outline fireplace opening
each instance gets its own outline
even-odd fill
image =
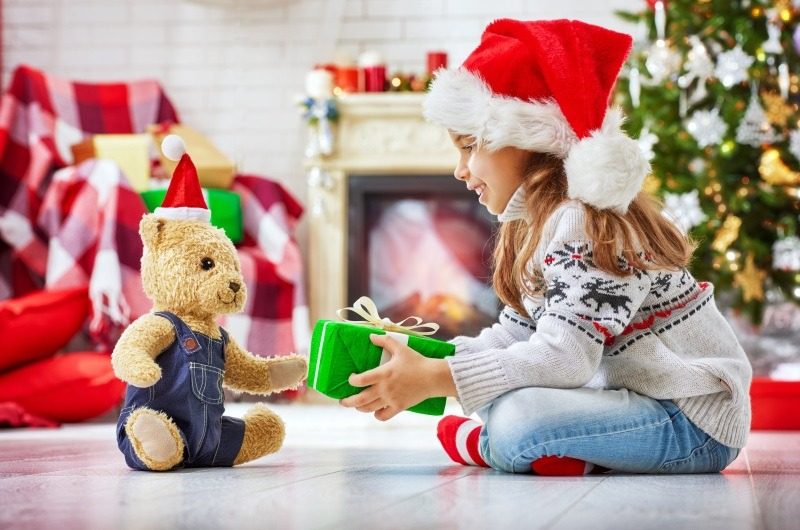
[[[348,182],[348,301],[352,302],[365,294],[374,300],[381,315],[397,321],[413,315],[441,326],[436,338],[447,340],[457,335],[475,335],[483,328],[495,322],[499,311],[499,302],[490,285],[493,233],[496,221],[477,200],[476,196],[450,175],[366,175],[358,176],[350,175]]]

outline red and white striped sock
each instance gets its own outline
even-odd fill
[[[465,417],[451,416],[446,416],[438,422],[437,436],[447,454],[454,462],[466,465],[473,465],[485,467],[489,467],[485,462],[480,454],[478,441],[482,424]]]
[[[438,423],[437,436],[448,456],[455,462],[464,465],[472,465],[484,467],[488,467],[479,451],[479,437],[482,425],[470,418],[454,416],[446,416]],[[531,469],[533,473],[542,476],[580,476],[608,471],[607,469],[582,460],[567,457],[545,456],[532,462]]]

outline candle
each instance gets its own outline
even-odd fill
[[[447,53],[443,51],[432,51],[427,53],[427,73],[431,76],[437,70],[441,68],[447,68],[447,64],[448,58]]]
[[[306,92],[311,98],[318,99],[329,99],[333,97],[333,76],[330,71],[323,69],[316,69],[309,72],[306,77]]]
[[[382,57],[378,52],[368,51],[361,54],[358,61],[362,74],[362,83],[363,91],[368,92],[383,92],[386,88],[386,67]]]
[[[336,82],[336,86],[345,92],[358,92],[359,88],[359,71],[357,67],[353,66],[340,66],[337,71]]]

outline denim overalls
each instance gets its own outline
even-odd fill
[[[228,340],[227,332],[220,327],[222,339],[213,339],[205,335],[193,332],[180,318],[170,312],[159,312],[154,315],[168,319],[175,327],[176,339],[156,360],[162,371],[162,378],[154,385],[145,389],[128,385],[124,405],[117,423],[117,434],[118,446],[125,456],[126,462],[131,468],[144,470],[148,469],[135,454],[124,428],[126,421],[135,408],[145,406],[156,411],[162,411],[172,418],[179,429],[185,445],[182,467],[232,466],[241,447],[244,435],[244,422],[239,419],[223,416],[224,409],[222,384],[224,371],[224,350]]]

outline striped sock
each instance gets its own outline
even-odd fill
[[[482,424],[468,418],[455,416],[446,416],[438,422],[437,436],[446,453],[454,462],[466,465],[489,467],[485,462],[480,454],[478,441]]]
[[[488,467],[479,451],[479,437],[482,425],[470,418],[454,416],[446,416],[439,421],[437,429],[437,436],[446,453],[454,462],[464,465],[472,465],[484,467]],[[580,476],[608,471],[607,469],[581,460],[568,457],[544,456],[532,462],[531,469],[533,473],[542,476]]]

